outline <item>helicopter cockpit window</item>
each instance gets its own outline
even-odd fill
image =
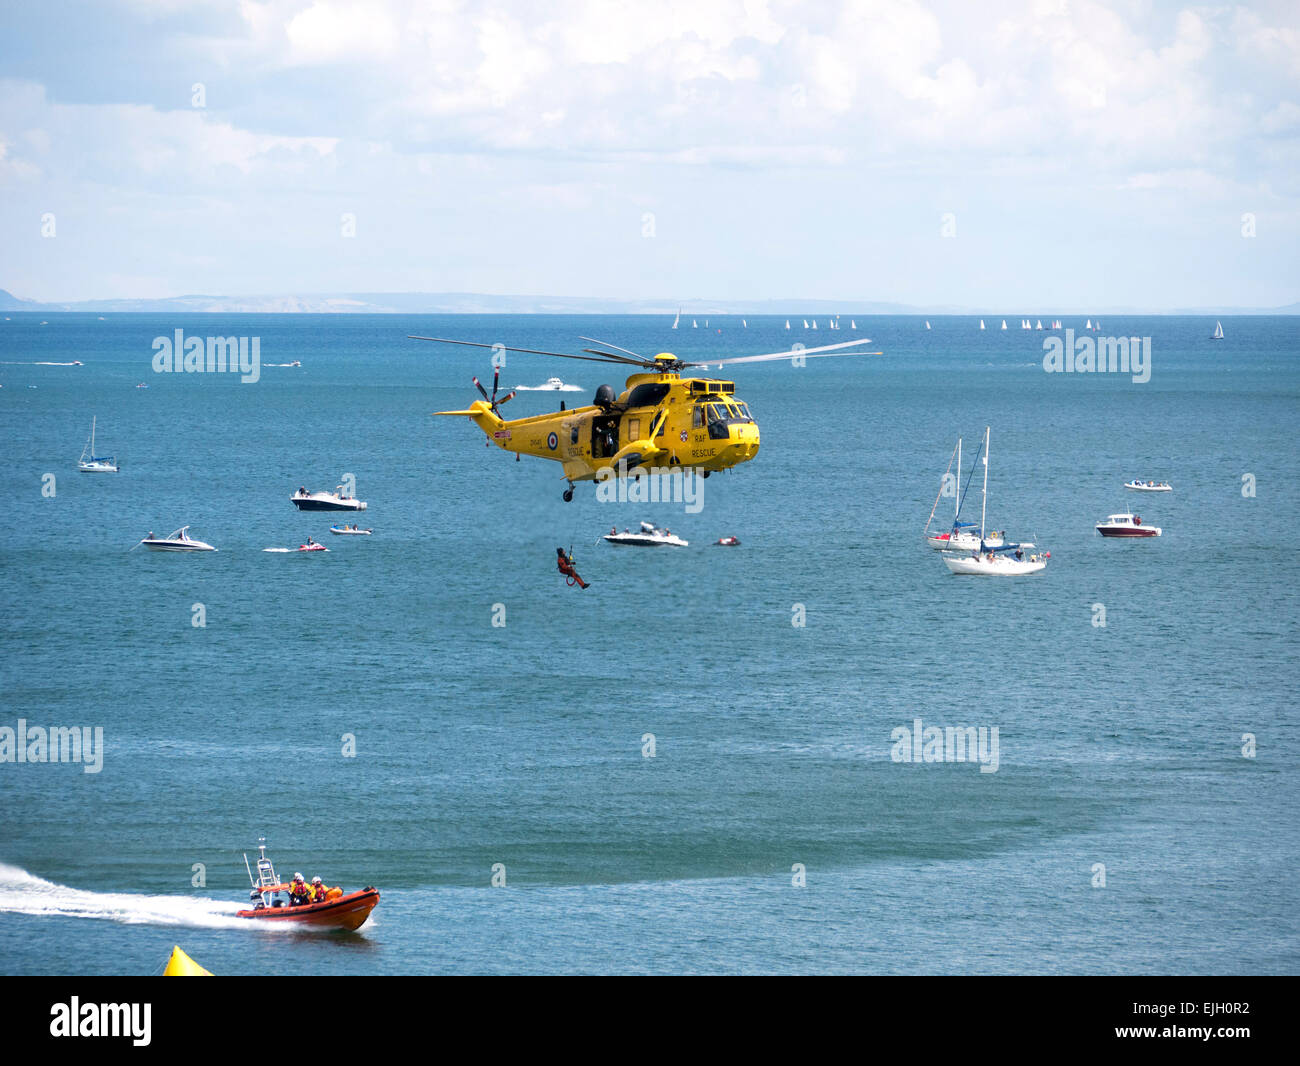
[[[710,404],[708,408],[708,431],[710,439],[725,439],[729,437],[728,415],[724,406],[720,404]]]
[[[706,423],[706,410],[704,405],[700,404],[695,406],[693,413],[693,428],[703,428]]]

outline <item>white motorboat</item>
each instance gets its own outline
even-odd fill
[[[987,426],[983,450],[984,479],[980,531],[980,543],[974,551],[967,553],[945,552],[942,557],[949,570],[955,575],[989,576],[1023,576],[1044,570],[1051,552],[1028,554],[1025,549],[1035,547],[1031,544],[1004,544],[995,548],[989,545],[985,537],[990,430]]]
[[[368,504],[345,494],[342,486],[337,486],[335,492],[308,492],[305,488],[301,488],[291,496],[291,501],[300,511],[359,511],[366,510]]]
[[[358,536],[362,535],[367,536],[372,535],[372,529],[361,529],[354,525],[350,527],[345,525],[343,526],[331,526],[330,529],[331,534],[338,535],[351,535]]]
[[[114,473],[119,472],[119,465],[114,457],[99,457],[94,455],[95,445],[96,417],[93,416],[91,437],[84,448],[78,463],[79,472],[96,473]]]
[[[659,529],[649,522],[641,522],[639,532],[633,532],[625,529],[621,534],[614,529],[602,539],[612,544],[649,547],[664,546],[686,547],[689,543],[665,529]]]
[[[190,552],[208,552],[217,550],[214,546],[190,537],[188,531],[190,527],[186,526],[175,531],[166,537],[156,537],[152,532],[139,543],[153,551]]]
[[[1127,513],[1109,515],[1105,522],[1097,524],[1096,531],[1104,537],[1136,539],[1158,537],[1162,534],[1161,528],[1149,525],[1143,525],[1140,516]]]
[[[1124,487],[1129,490],[1149,492],[1168,492],[1172,491],[1171,485],[1166,482],[1162,482],[1134,480],[1130,482],[1126,482]]]

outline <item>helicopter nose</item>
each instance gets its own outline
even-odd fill
[[[758,426],[754,423],[732,425],[730,434],[732,443],[729,449],[736,457],[737,463],[749,460],[758,452],[760,444],[760,436]]]

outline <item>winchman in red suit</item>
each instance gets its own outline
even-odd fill
[[[560,572],[566,577],[567,583],[571,586],[575,584],[584,589],[588,587],[588,583],[583,581],[574,568],[572,554],[567,555],[562,547],[557,549],[557,566]]]

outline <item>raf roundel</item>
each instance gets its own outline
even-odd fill
[[[686,443],[688,440],[688,430],[683,429],[680,434],[680,439],[682,443]]]
[[[553,451],[558,447],[558,439],[556,433],[552,432],[548,434],[547,443],[548,448]]]

